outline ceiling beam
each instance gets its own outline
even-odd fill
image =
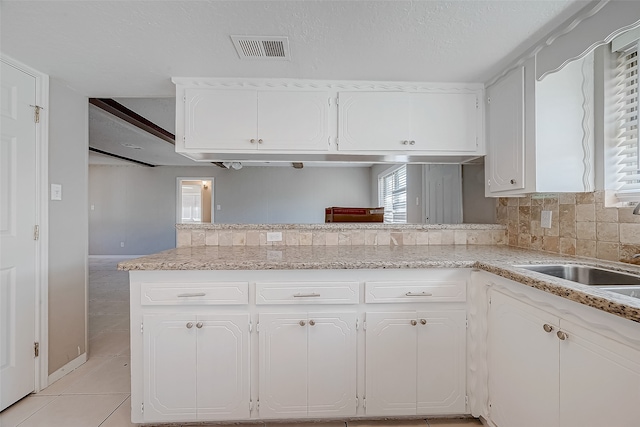
[[[175,146],[175,135],[136,113],[114,100],[109,98],[89,98],[89,103],[125,121],[136,127],[169,143]]]
[[[112,157],[131,162],[149,167],[155,167],[155,165],[129,158],[101,150],[95,148],[89,147],[89,151],[101,154]]]

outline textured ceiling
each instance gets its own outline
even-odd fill
[[[58,79],[83,94],[95,97],[140,97],[173,96],[174,88],[169,77],[261,77],[325,79],[467,82],[484,82],[498,72],[515,56],[558,24],[588,3],[580,0],[530,1],[523,0],[465,1],[306,1],[4,1],[0,2],[0,47],[2,52]],[[238,59],[229,35],[283,35],[289,37],[292,61],[243,61]]]

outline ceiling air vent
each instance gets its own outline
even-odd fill
[[[290,60],[290,56],[288,38],[284,36],[231,36],[232,40],[240,59],[263,59],[286,60]]]

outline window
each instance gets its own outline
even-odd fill
[[[611,160],[615,165],[616,173],[616,196],[619,201],[637,200],[640,195],[640,181],[638,139],[638,41],[634,40],[631,44],[626,39],[626,46],[618,46],[622,43],[615,39],[612,45],[616,61],[614,73],[615,113],[615,149]]]
[[[406,165],[404,165],[385,172],[379,176],[378,181],[379,202],[380,206],[384,206],[384,223],[407,223],[407,172]]]

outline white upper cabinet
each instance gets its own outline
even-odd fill
[[[190,150],[210,151],[221,150],[243,151],[250,150],[328,150],[328,119],[329,95],[325,92],[233,90],[219,90],[190,88],[185,90],[184,101],[184,148]]]
[[[488,184],[488,191],[494,193],[524,188],[524,67],[519,67],[509,73],[502,79],[487,89],[487,156],[485,160],[486,177]]]
[[[176,85],[176,151],[197,161],[339,161],[449,163],[460,163],[485,155],[484,138],[484,85],[477,83],[454,84],[446,83],[323,81],[273,79],[266,80],[195,79],[173,78]]]
[[[338,147],[340,151],[349,151],[408,150],[415,149],[415,145],[409,145],[411,121],[411,100],[407,94],[400,92],[339,92],[338,97],[339,108],[338,131]]]
[[[338,151],[414,151],[444,153],[477,152],[479,143],[478,138],[481,114],[479,109],[478,100],[479,95],[475,93],[420,93],[398,92],[338,92]]]
[[[514,69],[487,88],[487,156],[485,164],[487,196],[517,195],[534,192],[585,192],[594,190],[594,112],[593,53],[583,58],[570,63],[560,70],[546,76],[540,81],[535,80],[535,59],[531,59],[521,66]]]

